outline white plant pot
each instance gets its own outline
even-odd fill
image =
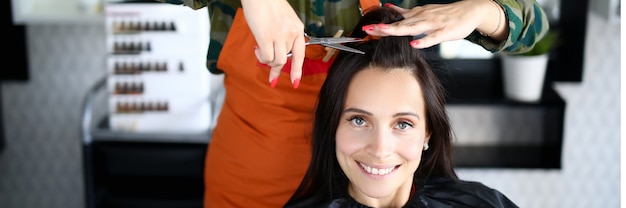
[[[516,101],[534,103],[540,100],[546,72],[548,59],[548,54],[541,54],[543,55],[531,56],[524,56],[502,55],[501,58],[504,89],[505,96],[510,99]]]

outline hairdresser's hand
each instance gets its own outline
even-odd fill
[[[288,2],[284,0],[242,0],[242,4],[245,17],[258,45],[255,49],[255,54],[259,62],[271,66],[269,80],[271,87],[275,86],[283,68],[287,61],[287,54],[292,51],[291,62],[291,75],[290,79],[296,89],[300,81],[305,52],[304,25]]]
[[[363,27],[364,31],[371,35],[383,36],[426,35],[409,43],[415,48],[427,48],[445,41],[459,40],[466,37],[475,30],[488,35],[494,39],[499,41],[504,40],[508,34],[508,28],[503,11],[499,5],[491,0],[465,0],[447,4],[432,4],[415,7],[409,10],[390,4],[384,4],[389,7],[401,12],[405,19],[391,24],[382,24],[367,26]]]

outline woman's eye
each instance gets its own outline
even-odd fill
[[[353,117],[348,120],[351,121],[354,125],[358,126],[362,126],[366,124],[364,123],[366,123],[364,119],[360,117]]]
[[[409,128],[413,126],[409,123],[407,122],[399,122],[397,125],[398,129],[404,129],[402,130]]]

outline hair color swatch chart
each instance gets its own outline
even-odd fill
[[[195,10],[179,5],[156,3],[110,3],[105,5],[105,22],[107,34],[107,55],[109,115],[109,126],[113,130],[137,132],[172,133],[196,133],[208,131],[211,124],[210,79],[205,64],[209,34],[209,18],[206,9]]]

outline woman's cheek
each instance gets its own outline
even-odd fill
[[[425,134],[417,133],[407,137],[411,137],[409,138],[400,139],[402,142],[402,140],[406,141],[399,144],[398,145],[398,153],[408,160],[420,160],[423,152],[423,149],[424,141],[426,141]]]
[[[342,152],[347,155],[349,155],[355,152],[361,148],[366,140],[362,134],[357,132],[350,131],[340,126],[338,129],[336,136],[336,140],[337,146],[338,151]]]

